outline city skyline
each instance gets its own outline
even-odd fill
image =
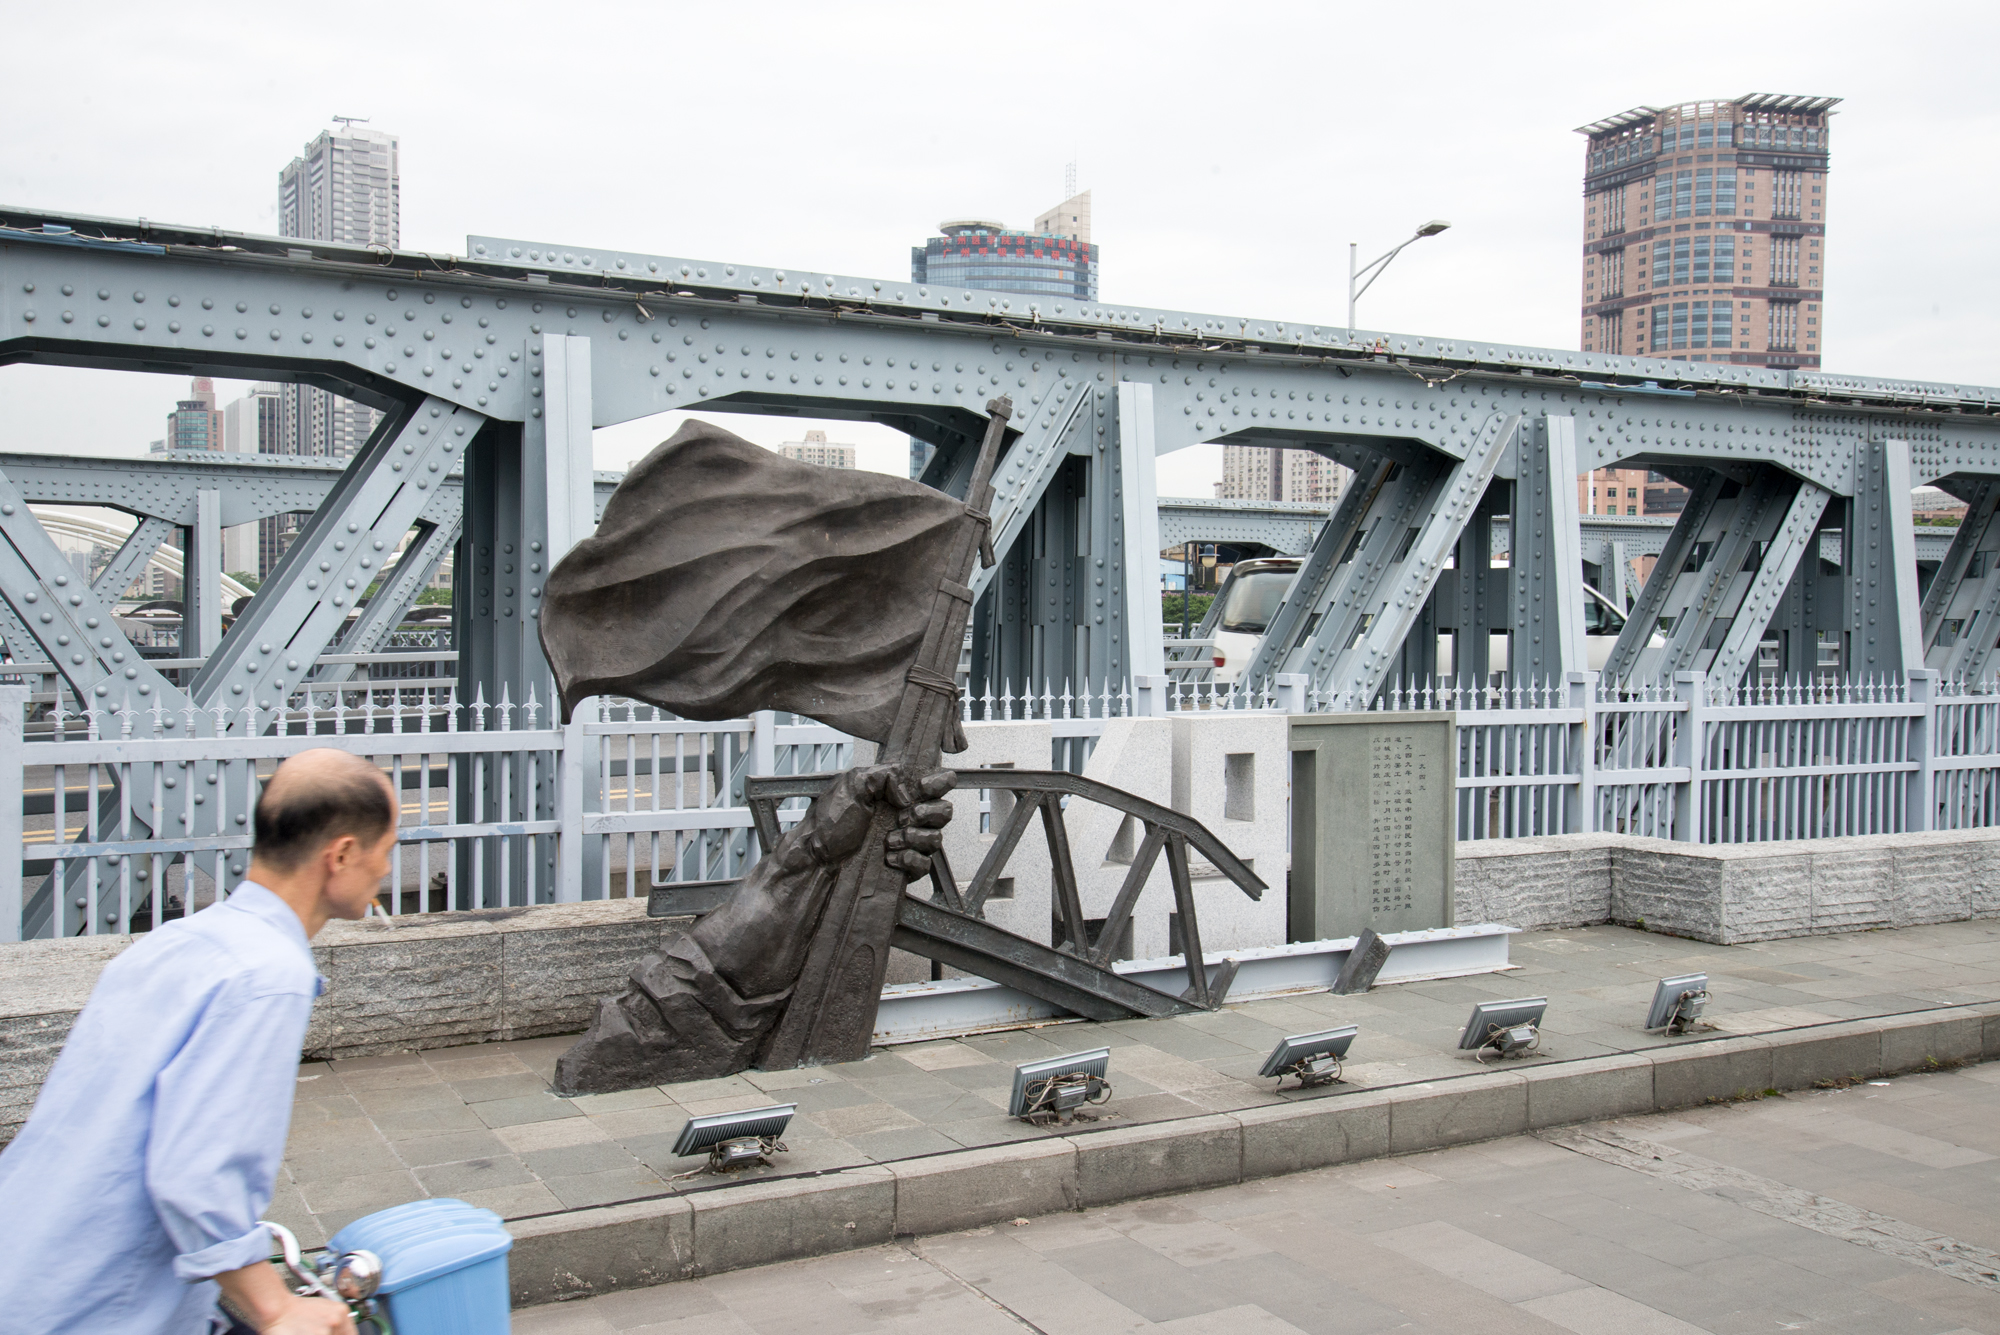
[[[1750,88],[1800,88],[1841,94],[1842,243],[1827,295],[1841,310],[1819,355],[1830,369],[1971,383],[2000,383],[1991,330],[2000,278],[1981,263],[1975,229],[1936,226],[1912,247],[1901,194],[1911,173],[1933,184],[1932,217],[1984,217],[1999,186],[1952,166],[1975,150],[1986,122],[1973,55],[2000,32],[2000,17],[1974,6],[1945,7],[1959,39],[1941,47],[1916,32],[1861,30],[1862,10],[1834,4],[1806,27],[1755,12],[1735,17],[1729,44],[1641,59],[1597,61],[1606,43],[1646,46],[1642,16],[1613,15],[1587,26],[1471,10],[1427,38],[1418,99],[1394,62],[1363,61],[1345,75],[1339,103],[1397,109],[1250,135],[1228,116],[1145,113],[1134,89],[1201,83],[1204,106],[1220,97],[1259,107],[1281,86],[1317,87],[1315,51],[1394,44],[1405,35],[1390,15],[1292,12],[1277,44],[1264,23],[1227,24],[1194,49],[1166,39],[1177,19],[1141,34],[1081,23],[1070,54],[1103,74],[1079,87],[1014,37],[978,47],[1008,69],[1010,97],[1064,107],[1061,117],[991,115],[912,124],[904,99],[864,85],[815,102],[808,118],[783,101],[746,109],[717,127],[699,192],[678,171],[638,171],[622,137],[574,134],[572,117],[510,119],[506,135],[479,134],[497,77],[519,78],[575,40],[559,34],[527,51],[487,33],[462,34],[464,59],[434,81],[401,80],[368,56],[370,34],[272,14],[252,39],[228,27],[142,22],[99,53],[119,95],[66,110],[52,70],[27,70],[0,93],[22,131],[0,150],[0,199],[116,216],[158,217],[277,232],[271,176],[331,110],[369,116],[402,139],[404,244],[440,253],[461,251],[468,231],[897,277],[907,246],[948,210],[1015,218],[1018,201],[1055,198],[1076,139],[1063,128],[1085,117],[1127,128],[1081,156],[1095,193],[1094,237],[1117,251],[1104,300],[1332,323],[1344,316],[1346,242],[1382,250],[1424,217],[1452,217],[1453,232],[1403,257],[1361,303],[1363,326],[1559,347],[1576,345],[1575,248],[1583,240],[1572,127],[1616,108]],[[184,382],[71,385],[92,373],[23,366],[0,378],[10,448],[143,451]],[[842,17],[786,9],[814,56],[789,48],[765,59],[773,80],[813,87],[829,54],[920,63],[984,30],[951,14],[919,32],[865,5]],[[252,51],[294,41],[334,74],[329,80],[167,78],[167,69],[254,69]],[[206,129],[160,153],[123,138],[124,109],[168,98]],[[1162,493],[1207,495],[1221,472],[1219,444],[1161,458]],[[598,466],[623,468],[672,431],[666,420],[601,431]],[[1490,55],[1528,42],[1569,72],[1547,87],[1504,76]],[[643,121],[659,114],[651,93],[613,88],[597,114]],[[843,427],[868,463],[907,450],[900,434]],[[751,420],[730,423],[764,445],[797,438],[797,427]],[[709,70],[691,76],[690,97],[722,99],[730,81]],[[692,16],[685,40],[725,40],[720,16]],[[642,12],[609,7],[606,22],[644,24]],[[27,15],[25,39],[55,20]]]

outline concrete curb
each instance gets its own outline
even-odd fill
[[[1506,1069],[1144,1125],[1111,1127],[796,1178],[777,1179],[516,1221],[510,1267],[515,1306],[527,1306],[876,1245],[904,1235],[929,1234],[1512,1135],[1564,1124],[1683,1108],[1709,1101],[2000,1058],[2000,1003],[1983,1003],[1746,1036],[1691,1039],[1671,1047]]]

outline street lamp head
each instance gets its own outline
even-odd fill
[[[1434,236],[1448,229],[1452,225],[1448,221],[1434,219],[1418,227],[1415,234],[1418,238]]]

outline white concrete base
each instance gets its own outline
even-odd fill
[[[1050,1023],[1075,1018],[1057,1006],[985,980],[968,978],[885,987],[872,1040],[876,1045],[913,1042]],[[1507,938],[1518,929],[1496,924],[1384,935],[1392,953],[1377,978],[1378,985],[1496,972],[1510,968]],[[1232,1001],[1329,989],[1357,940],[1351,937],[1337,940],[1204,953],[1211,978],[1225,958],[1237,960],[1239,970],[1228,997]],[[1120,962],[1114,966],[1119,973],[1176,996],[1188,986],[1187,965],[1181,956]]]

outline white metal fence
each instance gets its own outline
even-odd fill
[[[742,782],[748,777],[824,771],[852,763],[852,739],[815,722],[774,714],[699,724],[625,701],[597,700],[568,723],[553,722],[540,702],[459,703],[448,680],[314,684],[285,711],[67,713],[19,687],[0,687],[0,774],[20,775],[22,802],[0,802],[0,846],[20,844],[22,859],[0,859],[0,939],[113,931],[198,908],[244,875],[251,842],[249,815],[260,783],[286,755],[325,744],[379,763],[402,795],[399,841],[383,906],[391,914],[639,895],[659,884],[739,875],[758,852]],[[1458,722],[1458,838],[1481,839],[1606,830],[1718,844],[2000,825],[2000,690],[1911,674],[1907,682],[1803,683],[1727,691],[1686,673],[1670,688],[1612,691],[1591,673],[1562,684],[1392,689],[1370,710],[1451,710]],[[1239,709],[1310,713],[1347,703],[1318,697],[1299,676],[1258,693],[1165,677],[1139,677],[1130,686],[1033,684],[964,702],[966,720],[1046,722],[1056,767],[1081,770],[1109,718]]]
[[[1616,691],[1584,672],[1565,684],[1463,689],[1452,687],[1392,691],[1377,708],[1453,710],[1458,722],[1458,838],[1476,839],[1586,832],[1617,832],[1706,843],[1737,843],[1964,828],[2000,823],[2000,692],[1994,685],[1939,681],[1933,672],[1912,672],[1906,680],[1780,682],[1736,689],[1709,682],[1703,674],[1680,674],[1672,686]]]

